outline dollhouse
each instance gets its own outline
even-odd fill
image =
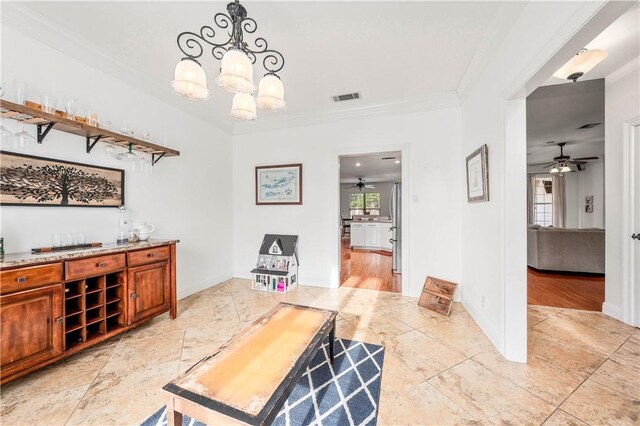
[[[282,235],[266,234],[262,242],[256,266],[251,272],[253,276],[252,288],[264,291],[272,291],[285,293],[298,284],[298,274],[297,235]]]

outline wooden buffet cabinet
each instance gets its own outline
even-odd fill
[[[169,312],[172,319],[176,318],[176,241],[171,240],[129,244],[121,247],[113,246],[70,253],[50,254],[46,256],[15,255],[19,260],[12,262],[9,255],[0,263],[0,367],[1,383],[5,383],[98,343],[165,312]]]

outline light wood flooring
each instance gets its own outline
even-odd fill
[[[529,308],[529,355],[527,364],[507,362],[495,349],[461,304],[455,302],[451,317],[443,317],[417,306],[417,299],[394,293],[341,287],[336,289],[300,286],[285,295],[250,290],[250,280],[232,279],[178,301],[178,319],[170,320],[166,314],[111,340],[3,386],[0,399],[0,420],[3,425],[138,425],[164,404],[163,386],[205,356],[215,352],[222,344],[281,300],[339,311],[336,337],[384,345],[385,349],[378,420],[378,425],[512,424],[517,425],[637,425],[640,410],[640,331],[596,312],[533,306]]]
[[[528,268],[528,304],[595,311],[601,312],[605,297],[605,289],[604,276],[562,273],[544,272],[532,268]]]
[[[401,274],[392,275],[392,258],[391,253],[385,254],[378,252],[365,250],[351,249],[349,245],[349,237],[341,239],[341,287],[348,287],[401,293]]]

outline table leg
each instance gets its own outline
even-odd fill
[[[172,397],[170,397],[167,404],[166,408],[167,422],[167,426],[182,426],[183,422],[183,416],[181,412],[175,411]]]
[[[333,364],[334,358],[334,352],[335,334],[335,330],[336,322],[334,317],[332,324],[332,328],[329,334],[330,358],[331,363]]]

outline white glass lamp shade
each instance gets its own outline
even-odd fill
[[[253,120],[257,117],[256,110],[256,105],[253,96],[247,93],[236,93],[233,98],[232,105],[231,115],[235,118],[245,120]]]
[[[560,168],[560,173],[565,173],[572,172],[571,168],[565,165]]]
[[[583,49],[574,56],[557,71],[553,75],[559,78],[573,80],[574,82],[592,69],[603,60],[607,58],[608,53],[604,51],[596,49],[592,50]]]
[[[551,174],[555,174],[560,172],[558,168],[554,166],[550,171]]]
[[[236,49],[230,49],[224,54],[221,65],[221,71],[219,76],[216,81],[218,85],[233,93],[252,93],[255,88],[253,77],[253,66],[249,57],[243,51]]]
[[[265,110],[276,111],[283,109],[285,107],[284,92],[284,87],[280,78],[273,74],[267,74],[260,80],[258,94],[256,101],[258,107]]]
[[[176,65],[174,79],[171,83],[173,89],[178,93],[189,99],[196,100],[201,100],[206,99],[210,96],[210,91],[207,87],[206,79],[206,75],[203,69],[196,61],[189,59],[183,59]]]

